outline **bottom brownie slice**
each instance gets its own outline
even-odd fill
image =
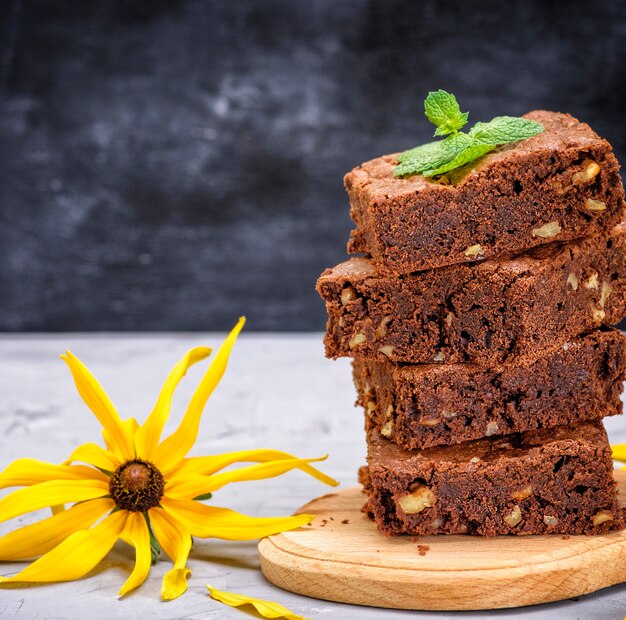
[[[553,533],[566,534],[594,534],[624,528],[624,517],[618,503],[610,449],[604,428],[600,425],[584,423],[575,426],[536,431],[413,452],[405,450],[384,438],[375,429],[368,432],[368,466],[361,468],[360,479],[369,498],[364,509],[386,535],[468,534],[490,536],[501,534],[522,535]]]

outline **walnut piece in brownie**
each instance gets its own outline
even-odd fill
[[[485,369],[469,364],[397,365],[387,361],[357,359],[353,363],[353,375],[358,395],[358,402],[366,412],[366,428],[375,428],[384,436],[407,449],[420,449],[441,445],[451,445],[495,435],[502,435],[602,419],[622,412],[621,394],[626,373],[626,336],[616,329],[602,328],[576,338],[525,367],[511,364]]]
[[[602,425],[584,424],[487,439],[457,445],[410,452],[385,439],[374,429],[368,433],[368,466],[360,469],[360,478],[368,497],[365,510],[386,535],[472,534],[476,535],[595,534],[623,528],[624,520],[618,501],[610,447]]]
[[[382,274],[408,273],[454,264],[476,261],[498,255],[520,253],[538,245],[607,233],[624,218],[624,192],[619,174],[619,165],[608,142],[602,139],[587,125],[566,114],[536,110],[524,116],[542,124],[546,131],[526,140],[501,147],[470,165],[447,174],[435,182],[416,175],[406,178],[394,178],[393,172],[398,160],[394,155],[384,156],[365,163],[348,173],[344,181],[349,195],[351,216],[357,226],[348,245],[349,253],[364,253],[371,256],[377,271]]]
[[[579,334],[598,327],[603,323],[614,324],[626,316],[626,225],[620,223],[607,238],[597,236],[565,244],[556,243],[542,246],[512,259],[495,258],[481,263],[456,265],[418,273],[392,277],[377,274],[371,261],[364,258],[353,258],[323,273],[318,281],[317,290],[326,303],[329,318],[325,337],[326,355],[332,358],[347,356],[370,359],[390,360],[399,363],[456,363],[471,362],[488,367],[507,362],[528,363],[559,347]]]

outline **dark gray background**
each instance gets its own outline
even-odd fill
[[[163,0],[78,1],[74,0],[5,0],[0,3],[1,35],[0,152],[0,330],[203,330],[228,328],[242,312],[248,314],[250,330],[321,330],[325,312],[313,289],[319,271],[342,260],[350,226],[341,175],[360,161],[425,141],[432,132],[421,111],[426,91],[443,87],[456,93],[473,121],[540,108],[566,110],[585,120],[613,143],[619,157],[626,156],[626,125],[624,121],[626,50],[626,2],[469,2],[378,0],[187,1]]]

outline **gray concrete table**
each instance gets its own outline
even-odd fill
[[[320,335],[245,334],[236,345],[227,374],[206,409],[195,455],[260,447],[282,449],[302,456],[332,455],[321,467],[347,486],[356,483],[356,469],[363,461],[365,451],[361,415],[352,407],[355,399],[348,360],[332,362],[324,358]],[[296,612],[315,619],[486,618],[614,619],[626,615],[626,586],[618,586],[575,600],[523,609],[468,613],[405,612],[357,607],[316,600],[282,591],[268,583],[260,573],[256,542],[196,541],[189,564],[192,571],[188,593],[175,601],[163,604],[159,599],[161,580],[170,563],[158,562],[144,586],[121,601],[115,595],[133,565],[133,550],[120,543],[93,573],[81,581],[15,589],[0,589],[0,618],[88,618],[92,620],[116,618],[246,618],[245,614],[209,599],[205,587],[208,582],[218,588],[282,602]],[[60,463],[75,445],[100,439],[100,426],[76,395],[69,371],[57,357],[67,347],[84,360],[108,392],[124,418],[130,414],[142,421],[150,410],[166,373],[185,350],[198,344],[219,345],[222,334],[130,335],[106,335],[88,336],[66,335],[5,335],[0,338],[0,469],[18,457],[33,457]],[[288,514],[308,500],[327,491],[326,487],[298,471],[277,479],[229,486],[215,494],[215,503],[254,515]],[[181,385],[174,402],[173,420],[176,424],[202,371],[193,368]],[[607,422],[612,441],[626,441],[626,424],[618,418]],[[1,574],[14,573],[21,565],[1,564]],[[8,531],[13,524],[0,524],[0,535]],[[32,516],[16,520],[23,525],[32,521]]]

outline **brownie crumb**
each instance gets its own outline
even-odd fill
[[[349,524],[349,520],[347,519],[345,519],[340,522],[343,524]]]
[[[425,556],[428,551],[430,550],[430,546],[426,545],[420,545],[422,544],[418,545],[418,552],[420,556]]]

